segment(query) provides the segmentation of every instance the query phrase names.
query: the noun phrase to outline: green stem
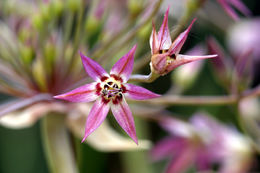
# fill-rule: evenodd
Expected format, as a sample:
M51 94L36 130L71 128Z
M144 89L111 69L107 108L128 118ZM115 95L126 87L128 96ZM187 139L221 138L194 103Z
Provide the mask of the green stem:
M123 162L123 172L128 173L153 173L151 165L149 164L149 160L147 151L143 151L143 150L141 151L137 151L125 152L121 153L121 158ZM147 138L148 130L145 122L141 119L135 118L135 122L137 133L139 138Z
M67 172L72 173L77 173L78 171L76 167L75 157L73 153L72 146L70 142L70 140L69 135L65 126L65 117L62 115L56 113L52 113L48 115L43 118L41 126L42 130L42 135L44 146L44 148L50 172L53 173L63 173Z
M141 82L150 83L154 81L159 77L160 77L160 75L156 73L151 72L149 75L138 75L140 74L132 75L129 80L130 81Z
M233 95L227 96L186 96L170 95L166 95L168 96L164 96L154 99L150 100L146 100L146 102L150 104L169 105L231 105L236 104L238 99L237 96L231 96Z

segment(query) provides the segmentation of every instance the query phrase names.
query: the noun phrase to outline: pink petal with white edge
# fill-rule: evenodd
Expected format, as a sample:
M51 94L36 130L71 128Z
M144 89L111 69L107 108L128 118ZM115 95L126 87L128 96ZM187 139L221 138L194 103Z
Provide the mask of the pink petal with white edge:
M193 24L196 20L197 19L193 19L191 23L187 29L178 36L172 44L168 51L170 55L177 54L179 53L182 47L185 42L190 31Z
M129 84L125 84L126 89L126 93L124 93L124 97L125 96L128 98L136 100L143 100L155 98L159 97L160 95L154 93L142 87L131 84L127 83Z
M87 57L80 52L80 54L84 68L87 73L92 79L96 81L100 81L101 78L105 76L109 76L105 70L95 61L90 58Z
M87 84L79 87L71 91L64 94L59 95L55 96L54 97L54 98L59 99L65 100L73 102L90 102L95 100L99 97L98 96L96 93L96 84L94 81L93 83Z
M98 99L94 104L87 118L87 120L85 126L85 132L84 137L81 142L84 142L87 137L97 128L99 127L106 117L108 113L109 109L109 104L103 102L102 99Z
M130 109L128 105L125 100L124 98L122 101L121 101L117 104L112 104L111 107L112 112L115 118L119 124L129 136L133 139L136 144L138 144L138 140L136 134L135 126L133 117Z
M217 57L217 55L212 55L198 56L194 56L184 55L178 54L176 58L176 60L172 61L170 65L167 67L168 71L171 71L176 68L184 64L185 64L195 61L205 59Z
M170 33L168 26L168 20L169 6L164 16L164 19L162 24L158 33L159 47L160 50L164 50L169 49L172 43Z
M136 44L129 52L117 61L114 65L111 70L110 75L115 75L122 78L123 80L123 82L127 82L131 74L133 69L134 59L134 54L136 50Z
M150 37L150 41L149 39L150 43L151 53L154 54L155 54L159 53L159 44L158 37L156 32L154 23L153 22L153 27L152 32Z

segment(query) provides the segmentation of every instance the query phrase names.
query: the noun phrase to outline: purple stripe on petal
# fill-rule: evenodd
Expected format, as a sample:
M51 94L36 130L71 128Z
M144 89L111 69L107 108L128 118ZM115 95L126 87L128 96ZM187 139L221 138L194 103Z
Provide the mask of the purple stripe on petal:
M87 119L85 127L85 132L84 137L81 142L84 142L87 137L97 128L99 127L106 117L108 113L109 109L109 104L103 102L102 99L98 99L94 104L87 118Z
M179 53L182 47L185 42L190 31L193 24L196 20L197 19L193 19L191 23L187 29L178 36L172 44L168 51L170 55L177 54Z
M60 95L54 96L54 98L59 99L65 100L73 102L90 102L95 100L99 97L98 96L96 93L96 84L94 81L93 83L87 84L79 87L71 91Z
M135 126L133 117L130 109L128 105L125 100L124 98L122 101L118 102L118 104L112 104L111 107L112 112L115 118L119 124L129 136L133 139L136 144L138 144L138 140L136 134Z
M159 95L154 93L142 87L131 84L127 83L129 84L125 84L126 89L126 93L123 94L128 98L134 99L137 100L143 100L155 98L161 96Z
M95 61L90 58L87 57L80 52L80 54L84 68L87 73L92 79L96 81L100 81L102 77L107 76L108 76L107 72Z
M115 75L122 78L123 80L123 82L127 82L131 74L133 69L134 59L134 54L136 50L136 44L130 51L116 62L112 68L110 73L111 75Z
M170 65L167 67L168 71L171 71L176 68L180 66L181 65L189 63L195 61L205 59L217 57L217 55L212 55L198 56L194 56L184 55L178 54L176 58L176 60L172 61Z
M165 50L170 48L172 42L171 39L170 32L168 26L168 20L169 6L164 16L164 19L162 24L158 33L159 47L160 50Z

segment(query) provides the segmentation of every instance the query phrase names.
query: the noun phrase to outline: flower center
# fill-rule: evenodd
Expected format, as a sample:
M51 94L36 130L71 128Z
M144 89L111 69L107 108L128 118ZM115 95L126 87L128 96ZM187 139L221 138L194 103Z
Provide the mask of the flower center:
M123 93L125 92L125 88L122 84L121 81L116 80L112 77L110 77L100 83L97 84L97 94L101 96L103 101L106 103L110 102L111 99L113 103L116 104L123 99Z

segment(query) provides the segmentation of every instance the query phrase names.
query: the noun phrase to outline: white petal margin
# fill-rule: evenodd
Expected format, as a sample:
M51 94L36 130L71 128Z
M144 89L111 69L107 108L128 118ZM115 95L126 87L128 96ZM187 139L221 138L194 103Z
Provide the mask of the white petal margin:
M0 118L0 124L4 126L5 127L15 129L26 128L32 126L36 122L43 116L52 111L65 113L68 109L68 106L58 103L38 103L24 109L22 109L18 111L12 112L5 115Z
M95 149L99 151L106 152L128 151L137 150L147 150L151 148L152 144L149 140L139 140L139 144L137 145L130 139L122 136L109 126L108 122L105 120L101 125L101 126L94 131L87 139L84 143L86 143L93 147ZM66 120L66 123L68 127L72 132L75 136L82 140L84 133L85 121L86 117L90 111L91 105L87 104L77 104L77 106L68 116Z

